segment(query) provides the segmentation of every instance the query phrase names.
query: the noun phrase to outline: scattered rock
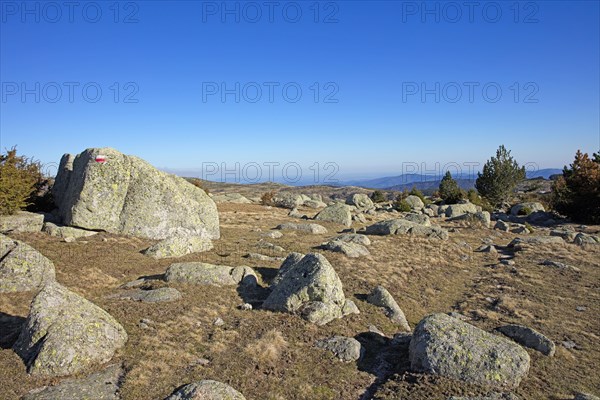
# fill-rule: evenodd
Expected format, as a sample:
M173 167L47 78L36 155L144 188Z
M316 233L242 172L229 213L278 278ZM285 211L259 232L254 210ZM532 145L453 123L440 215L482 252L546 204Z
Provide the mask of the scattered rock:
M181 178L158 170L139 158L125 155L111 148L91 148L75 156L64 155L59 166L53 193L62 221L66 225L92 230L99 230L154 239L162 239L179 235L202 236L213 239L220 237L218 212L214 201L201 189ZM104 157L105 162L97 162L97 157Z
M319 200L308 199L310 200L306 200L303 202L303 206L315 209L318 209L323 208L327 206L327 204Z
M524 202L526 203L521 203L514 205L511 209L511 215L515 216L520 215L524 215L536 212L544 212L545 210L544 206L538 202Z
M301 195L289 192L279 192L273 197L272 201L275 206L283 208L293 209L303 204L305 200Z
M356 193L358 194L353 194L347 197L346 200L346 204L355 206L359 209L369 209L374 207L374 204L372 200L366 194Z
M0 222L0 233L5 234L5 233L30 232L39 232L42 228L44 220L44 215L25 211L20 211L13 215L2 215Z
M526 249L530 246L538 246L558 244L559 245L564 245L564 241L560 237L550 236L535 236L523 238L518 237L512 240L506 247L511 248L517 251L521 251Z
M12 239L7 236L0 234L0 293L11 292L21 292L35 290L40 288L47 282L55 281L55 270L52 262L32 247L21 241Z
M502 220L497 220L495 225L494 228L502 231L507 232L510 230L510 225L506 222Z
M408 213L408 214L404 216L404 219L413 223L425 226L431 226L431 224L430 220L428 216L424 214L410 213Z
M567 341L562 341L561 345L567 349L573 349L577 347L576 343L571 340L565 340Z
M445 213L446 217L451 218L459 216L465 214L469 213L474 214L478 212L477 206L471 203L465 203L463 204L456 204L448 205L446 209L445 208Z
M405 200L411 207L414 211L419 211L423 209L424 208L424 204L422 200L417 196L413 195L408 195Z
M247 253L245 256L246 258L270 262L278 261L282 261L285 259L282 257L277 257L269 256L257 253Z
M211 198L217 203L225 203L246 204L250 204L253 202L239 193L224 193L222 194L216 194Z
M550 236L557 236L568 242L573 242L575 238L577 233L573 231L564 229L562 230L554 230L550 231Z
M564 263L553 261L548 259L543 261L539 264L546 266L550 266L555 268L562 269L571 270L576 272L580 272L580 269L576 267L568 265Z
M279 231L270 231L268 232L262 233L261 236L267 237L273 239L275 239L283 237L283 234Z
M591 245L595 245L599 243L600 243L600 239L596 236L591 235L581 232L575 236L575 237L573 242L578 245L580 246Z
M325 234L328 232L326 228L320 225L313 223L285 223L277 226L276 229L281 230L292 230L304 232L312 234Z
M67 379L54 386L40 388L30 392L21 399L23 400L46 400L79 399L110 400L120 400L119 390L120 380L124 373L122 366L118 364L109 366L101 371L80 379Z
M288 214L288 216L295 218L307 219L308 217L304 214L300 213L297 208L293 208Z
M402 218L394 219L381 221L367 227L366 228L365 233L371 235L409 234L417 236L422 236L430 238L435 238L445 240L448 238L448 232L437 225L427 226L420 225Z
M351 258L357 258L363 256L367 256L371 254L366 247L358 243L350 242L346 242L338 240L333 240L322 244L322 248L335 252L341 253Z
M548 356L553 356L555 352L555 344L545 336L531 328L514 324L507 325L497 328L498 331L514 340L523 346L537 350Z
M340 203L336 203L326 207L313 218L317 220L332 222L347 226L351 226L352 222L352 215L350 209L347 205Z
M376 306L384 308L388 317L395 323L399 325L404 331L411 332L411 329L402 310L389 292L382 286L377 286L367 297L368 302Z
M171 264L165 273L164 279L168 282L184 283L189 284L212 285L220 286L221 285L236 285L240 283L249 284L255 284L258 280L257 276L253 269L245 266L235 267L216 265L200 262L188 262L184 263L177 263Z
M364 246L370 246L371 242L368 236L362 234L352 233L346 233L340 235L333 238L332 241L339 241L351 243L355 243L360 244Z
M248 303L243 303L245 304L241 304L238 308L243 311L249 311L253 309L253 308L252 304Z
M591 394L585 393L576 393L574 399L575 400L600 400L600 397Z
M530 365L530 358L528 354L521 346L499 336L488 333L467 323L443 314L434 314L424 318L415 328L409 348L409 357L412 369L419 372L425 372L439 375L477 385L512 389L516 388L527 373Z
M345 298L341 282L336 272L326 258L320 254L312 253L300 258L295 254L288 256L282 265L272 287L272 291L263 304L263 308L268 310L292 313L299 313L304 319L322 326L334 319L342 317L342 309L345 304Z
M493 245L483 245L478 248L475 251L484 253L497 254L497 250L495 246Z
M360 314L360 311L356 305L352 300L346 299L342 308L342 315L344 316L352 314Z
M207 251L213 248L212 241L208 238L196 236L175 236L160 241L146 249L141 253L156 259L176 257L180 257L191 253L195 253Z
M587 310L587 307L583 306L577 306L576 309L576 311L581 312L583 312Z
M335 355L340 360L345 362L358 361L364 353L362 346L356 339L342 336L335 336L333 337L316 342L316 346L329 351Z
M218 326L223 326L225 323L223 319L219 317L218 317L213 321L213 325Z
M63 238L76 238L86 237L93 236L99 233L96 231L92 231L73 227L65 226L60 226L50 222L46 222L43 226L42 230L47 233L51 236Z
M510 259L501 259L500 262L501 264L509 266L514 266L516 262Z
M357 214L352 217L353 221L355 221L361 223L366 223L367 221L367 220L364 214Z
M104 363L110 360L116 350L124 345L127 340L127 334L121 325L105 311L92 303L55 282L45 285L32 302L29 315L13 348L24 361L30 374L37 376L60 376L74 374L83 370L96 363Z
M139 290L127 293L121 294L117 297L131 300L151 303L162 302L168 302L180 300L182 297L181 293L177 289L166 287L159 288L150 290Z
M185 385L177 390L164 400L245 400L243 395L228 385L212 380L203 380L198 382Z

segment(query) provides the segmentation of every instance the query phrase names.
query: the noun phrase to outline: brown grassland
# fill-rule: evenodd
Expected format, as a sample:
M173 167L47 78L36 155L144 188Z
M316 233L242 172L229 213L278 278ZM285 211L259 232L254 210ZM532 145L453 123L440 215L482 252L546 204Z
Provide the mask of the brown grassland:
M571 399L575 390L600 394L600 246L582 248L573 244L534 247L514 254L515 267L498 264L497 256L473 251L487 238L503 247L518 235L483 228L463 227L458 222L440 222L444 228L457 228L446 242L403 236L371 237L370 256L354 259L314 248L343 228L337 224L323 223L330 232L325 235L306 235L286 231L281 239L264 239L291 251L306 253L321 250L339 274L347 297L356 302L361 312L318 327L296 316L259 310L241 311L239 304L260 300L261 292L251 299L234 287L172 285L183 293L182 301L150 304L109 297L121 291L118 286L142 276L162 274L173 259L154 260L139 253L153 241L102 233L69 244L43 233L10 235L33 246L54 262L58 281L108 311L124 326L130 338L125 347L119 350L111 362L122 362L126 371L120 393L126 400L163 399L180 385L203 379L215 379L231 385L251 400L288 399L445 399L451 395L486 394L486 389L408 371L406 347L387 354L389 369L384 375L377 367L376 353L398 330L378 308L366 303L365 297L375 285L384 284L396 299L413 327L423 316L436 312L458 311L471 318L470 323L489 331L505 323L518 323L532 327L557 342L556 356L550 358L530 349L531 370L515 393L523 399ZM244 258L248 252L259 252L260 234L286 221L302 222L287 216L287 210L256 205L219 204L222 237L209 252L186 256L176 261L201 261L232 266L247 265L256 268L265 287L274 276L280 263ZM10 348L33 297L32 293L0 294L0 399L15 399L40 386L57 383L61 380L28 377L23 362ZM333 335L357 336L368 351L359 363L342 363L329 353L314 346L315 341ZM576 266L580 272L538 265L547 258ZM392 217L384 212L368 217L368 223ZM386 337L367 332L375 325ZM561 342L571 340L577 347L568 349ZM547 230L539 227L533 235L548 235ZM222 327L212 324L218 316L224 320ZM142 319L149 319L148 327L139 326ZM576 311L577 306L586 306L585 311ZM315 210L300 210L313 215Z

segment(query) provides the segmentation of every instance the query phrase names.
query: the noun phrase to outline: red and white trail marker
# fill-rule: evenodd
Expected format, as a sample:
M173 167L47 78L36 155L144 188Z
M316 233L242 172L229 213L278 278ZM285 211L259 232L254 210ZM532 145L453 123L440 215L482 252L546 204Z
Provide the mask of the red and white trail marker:
M95 157L95 161L102 164L106 162L107 161L107 157L104 155L99 155Z

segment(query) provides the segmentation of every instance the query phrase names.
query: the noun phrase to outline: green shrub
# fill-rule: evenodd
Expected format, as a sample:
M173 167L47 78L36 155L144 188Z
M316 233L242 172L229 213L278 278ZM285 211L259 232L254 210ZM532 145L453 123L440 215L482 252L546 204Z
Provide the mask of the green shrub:
M465 196L464 191L461 190L458 184L452 177L450 171L447 171L440 183L438 191L441 199L447 204L454 204L462 200Z
M374 203L378 203L387 201L387 199L383 192L379 190L374 190L376 191L373 191L370 197L371 199Z
M528 207L524 207L520 209L518 213L520 215L528 215L532 213L532 210Z
M480 196L479 195L475 189L472 188L467 191L466 196L467 200L472 203L476 205L481 206L484 211L492 212L493 211L493 207L485 199Z
M498 206L507 201L512 193L517 184L525 179L525 168L519 166L510 153L502 144L497 151L496 156L487 161L483 168L482 173L478 173L478 177L476 181L475 186L481 196L485 198L494 206Z
M596 224L600 223L600 154L594 154L592 159L589 158L587 153L582 153L578 150L573 163L570 168L564 167L562 176L558 177L553 186L552 205L556 210L576 221Z
M412 209L411 205L405 200L408 194L404 193L400 193L397 197L394 203L394 208L399 211L402 212L410 212Z
M15 146L4 154L0 154L0 214L3 215L13 214L31 204L32 204L32 195L36 190L37 186L43 179L40 163L31 159L21 156L17 156L17 151Z

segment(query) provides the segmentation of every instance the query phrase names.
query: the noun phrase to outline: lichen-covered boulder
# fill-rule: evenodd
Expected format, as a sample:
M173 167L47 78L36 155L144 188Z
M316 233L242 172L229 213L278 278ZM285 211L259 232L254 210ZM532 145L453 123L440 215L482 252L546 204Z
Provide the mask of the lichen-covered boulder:
M247 198L239 193L224 193L220 194L216 194L211 198L217 203L225 203L246 204L250 204L253 202Z
M297 253L288 258L283 263L272 287L272 291L263 304L263 308L268 310L300 314L304 319L319 325L326 324L332 320L343 316L343 309L346 301L341 282L336 272L326 258L322 254L311 253L301 258Z
M528 372L530 364L530 358L527 352L520 346L500 336L491 334L458 319L444 314L434 314L423 318L415 328L409 347L409 357L413 371L424 372L439 375L477 385L495 387L506 389L515 389Z
M32 247L21 241L12 239L4 235L0 234L0 293L9 292L19 292L35 290L40 288L47 282L55 281L55 270L52 262Z
M114 297L125 299L129 299L131 300L149 303L170 302L180 300L182 297L181 293L176 289L167 287L156 288L158 289L144 290L136 290L130 291L120 294Z
M430 226L432 225L428 216L424 214L410 213L406 214L403 218L408 221L413 222L420 225L426 226Z
M220 265L216 265L200 262L187 262L183 263L177 263L171 264L165 273L164 277L165 281L170 282L191 284L225 286L230 285L257 283L258 279L256 274L252 268L243 266L235 267Z
M413 210L418 211L422 210L424 208L424 204L422 200L418 196L412 195L410 195L406 197L405 201L410 205Z
M326 207L313 218L317 220L332 222L348 226L352 225L352 215L350 209L347 205L340 203L336 203Z
M371 242L368 236L362 234L350 233L345 233L347 234L342 234L335 237L331 240L338 240L344 242L352 243L356 243L360 244L364 246L370 246Z
M360 209L369 209L374 207L374 204L367 194L357 193L351 195L346 198L346 204L355 206Z
M32 302L29 314L18 339L12 348L24 361L30 374L38 376L60 376L73 374L83 370L93 364L108 362L117 350L127 342L127 334L123 328L114 318L101 308L57 283L53 282L45 285Z
M160 171L138 157L125 155L111 148L90 148L76 156L64 155L61 162L53 191L62 221L66 225L92 230L99 230L155 239L161 239L178 235L201 236L215 239L220 237L218 213L215 202L201 189L179 177Z
M39 232L42 228L44 219L44 215L25 211L20 211L12 215L3 215L0 219L0 233L21 232Z
M185 385L164 400L245 400L244 396L230 386L220 382L211 380L203 380L198 382Z
M205 237L195 236L175 236L170 238L164 239L144 250L142 253L156 259L171 257L180 257L188 254L207 251L213 248L213 245L211 240Z

